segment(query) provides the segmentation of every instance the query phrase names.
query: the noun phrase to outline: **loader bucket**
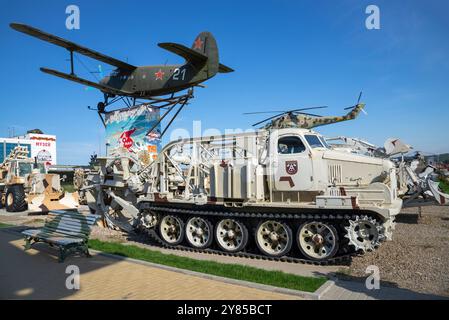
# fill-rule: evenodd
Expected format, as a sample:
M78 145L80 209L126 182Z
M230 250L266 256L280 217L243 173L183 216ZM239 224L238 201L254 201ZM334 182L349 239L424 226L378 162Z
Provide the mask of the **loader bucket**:
M28 196L28 210L32 213L46 213L52 210L73 210L77 209L79 205L78 200L78 193L73 193L55 194L43 193L45 194L33 195Z
M39 212L44 213L54 210L64 210L77 209L79 202L78 193L70 193L62 191L60 184L60 176L56 174L38 174L31 178L32 182L31 191L27 196L28 208L30 212L35 213Z

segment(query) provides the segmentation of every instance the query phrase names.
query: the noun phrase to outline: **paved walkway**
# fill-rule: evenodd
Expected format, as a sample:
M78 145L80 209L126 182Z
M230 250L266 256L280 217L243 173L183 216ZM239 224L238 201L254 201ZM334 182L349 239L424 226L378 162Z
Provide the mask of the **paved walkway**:
M94 254L94 258L70 257L63 263L57 263L56 251L44 245L36 245L36 249L32 249L26 252L23 251L23 240L19 235L0 229L0 299L167 299L171 300L180 299L298 299L298 297L226 283L218 281L144 265L127 261L122 261ZM80 272L80 290L75 291L66 289L65 282L68 275L65 273L66 267L71 264L79 266Z
M252 259L214 254L201 253L195 252L166 249L160 247L147 244L143 244L138 242L132 242L132 244L145 248L159 251L163 253L171 254L193 258L199 260L206 260L219 262L245 265L268 270L275 270L298 275L311 277L324 276L329 277L338 272L348 268L345 266L323 266L303 264L298 264L286 262ZM0 208L0 222L7 223L7 224L27 226L34 225L39 226L43 224L45 216L28 216L27 213L8 213ZM95 227L90 238L95 238L95 233L97 227ZM99 240L104 240L101 236Z

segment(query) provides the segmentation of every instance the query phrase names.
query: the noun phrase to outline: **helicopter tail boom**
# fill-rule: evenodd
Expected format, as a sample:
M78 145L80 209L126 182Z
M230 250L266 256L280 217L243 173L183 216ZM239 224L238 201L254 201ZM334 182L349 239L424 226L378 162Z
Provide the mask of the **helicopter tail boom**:
M353 108L344 116L345 120L351 120L356 118L363 110L365 106L365 104L363 103L358 103L358 104L353 107L355 108Z

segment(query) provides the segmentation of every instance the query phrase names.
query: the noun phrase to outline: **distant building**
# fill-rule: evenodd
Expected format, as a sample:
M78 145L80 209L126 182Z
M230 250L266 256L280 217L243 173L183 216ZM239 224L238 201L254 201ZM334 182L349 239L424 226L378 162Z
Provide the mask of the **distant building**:
M34 158L36 157L39 162L43 162L48 166L57 164L57 159L56 136L52 135L32 133L24 134L26 135L10 138L0 138L0 164L7 157L14 147L19 145L22 146L26 146L28 149L30 157Z

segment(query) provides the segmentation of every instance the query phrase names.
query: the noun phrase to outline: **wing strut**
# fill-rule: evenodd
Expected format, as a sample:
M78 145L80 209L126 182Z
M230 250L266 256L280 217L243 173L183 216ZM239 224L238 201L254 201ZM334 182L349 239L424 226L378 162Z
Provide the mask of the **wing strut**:
M136 67L127 63L101 53L96 51L59 37L45 32L33 27L23 24L15 23L11 23L10 27L15 30L39 39L53 44L64 48L71 52L71 57L74 51L75 52L93 59L112 65L125 70L132 71L136 69Z
M70 57L71 71L70 75L75 76L74 69L73 55L73 51L71 49L70 52Z

